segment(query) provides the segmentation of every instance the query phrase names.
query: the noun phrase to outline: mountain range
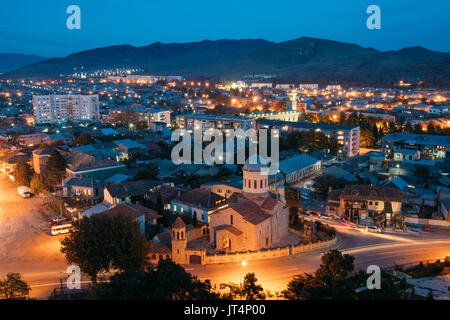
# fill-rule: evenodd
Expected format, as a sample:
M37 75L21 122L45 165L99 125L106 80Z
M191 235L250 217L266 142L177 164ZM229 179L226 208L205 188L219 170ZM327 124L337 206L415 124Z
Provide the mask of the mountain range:
M4 53L0 55L0 72L6 72L14 70L46 59L42 57L34 55L29 55L14 53Z
M421 47L410 47L395 51L381 51L371 48L365 48L358 45L329 40L306 37L277 43L261 39L224 40L164 44L159 42L141 47L121 45L98 48L75 53L63 58L51 58L16 69L3 75L10 78L35 77L55 77L61 74L69 74L82 67L86 71L92 71L113 68L140 68L149 74L172 75L181 75L187 77L220 77L235 78L255 74L262 74L280 78L320 80L363 80L367 81L392 80L403 78L429 78L450 79L450 53L435 52Z

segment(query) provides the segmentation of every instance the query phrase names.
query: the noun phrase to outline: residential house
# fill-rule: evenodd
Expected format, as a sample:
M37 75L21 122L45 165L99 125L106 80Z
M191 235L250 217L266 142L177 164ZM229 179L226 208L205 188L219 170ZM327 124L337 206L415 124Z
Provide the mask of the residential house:
M148 198L151 192L154 191L157 186L163 183L159 181L141 180L135 181L128 181L121 183L109 183L104 186L104 205L112 206L123 203L144 203Z
M181 214L185 213L189 213L192 217L196 216L197 220L205 223L209 223L209 217L213 211L222 206L225 205L225 198L215 193L205 189L201 188L196 188L198 189L193 189L184 193L172 200L171 199L170 210L174 213Z
M327 211L354 222L363 224L367 223L371 224L380 223L384 225L390 225L394 215L401 214L401 208L404 195L402 191L389 187L361 185L346 185L342 190L331 192L329 200L327 204ZM339 206L336 208L337 200L339 198Z

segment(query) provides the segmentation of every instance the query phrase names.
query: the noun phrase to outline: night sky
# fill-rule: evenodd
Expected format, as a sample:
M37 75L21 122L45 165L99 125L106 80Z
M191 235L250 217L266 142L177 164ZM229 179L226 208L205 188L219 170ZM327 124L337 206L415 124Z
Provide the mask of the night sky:
M226 1L202 0L44 0L11 0L2 2L0 12L0 53L20 53L40 55L46 57L58 57L82 50L118 44L128 44L140 46L159 41L164 43L224 39L261 38L278 42L307 36L353 43L382 50L395 50L405 47L418 45L432 50L450 52L450 0L310 0L306 1L302 0L230 0ZM71 3L81 7L81 30L67 30L66 25L66 9ZM371 3L381 7L381 30L369 30L366 26L366 9Z

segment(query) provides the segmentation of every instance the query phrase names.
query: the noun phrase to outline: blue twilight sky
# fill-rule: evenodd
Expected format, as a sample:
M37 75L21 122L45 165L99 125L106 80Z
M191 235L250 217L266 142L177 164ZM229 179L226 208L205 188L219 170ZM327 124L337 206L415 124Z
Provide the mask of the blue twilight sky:
M418 45L433 50L450 52L450 0L260 0L229 0L225 1L205 0L24 0L3 0L0 9L0 53L21 53L41 55L45 57L58 57L82 50L118 44L127 44L141 46L159 41L165 43L223 39L262 38L278 42L305 36L323 38L359 44L365 47L373 47L380 50L389 50ZM73 3L81 7L81 30L68 30L66 26L66 8ZM377 4L381 9L381 30L369 30L366 26L367 15L366 10L370 4Z

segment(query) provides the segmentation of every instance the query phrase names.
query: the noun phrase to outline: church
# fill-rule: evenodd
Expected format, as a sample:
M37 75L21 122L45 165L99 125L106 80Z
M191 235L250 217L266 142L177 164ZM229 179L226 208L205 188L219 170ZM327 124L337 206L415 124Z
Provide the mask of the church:
M191 225L186 226L180 217L175 220L172 229L157 235L150 243L148 261L154 263L163 258L169 258L179 264L202 263L207 252L232 252L255 251L276 246L278 241L289 234L289 215L285 197L284 185L279 184L276 189L276 193L270 193L267 172L268 167L258 159L255 164L250 164L248 160L243 168L243 187L234 189L233 191L221 206L208 213L209 222L208 226L200 221L200 227Z
M269 187L267 171L267 166L263 165L258 157L257 164L250 164L248 160L243 168L243 185L242 190L237 190L230 195L227 200L227 205L220 208L211 214L209 220L210 243L216 250L220 250L232 252L241 251L253 251L273 246L278 241L287 235L289 230L289 217L288 208L285 199L284 185L279 184L276 189L276 194L269 192Z

